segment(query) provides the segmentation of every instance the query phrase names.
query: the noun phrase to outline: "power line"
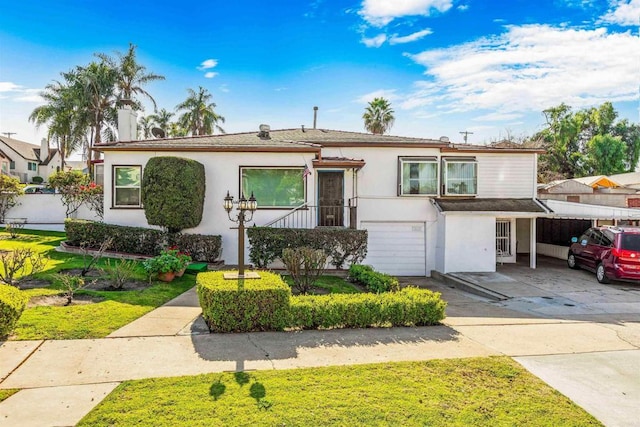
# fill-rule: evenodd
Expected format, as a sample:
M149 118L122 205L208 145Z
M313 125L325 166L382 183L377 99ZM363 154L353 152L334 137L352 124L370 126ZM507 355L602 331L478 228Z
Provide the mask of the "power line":
M460 131L462 132L458 132L463 135L464 143L466 144L468 139L468 135L473 134L473 132L467 131Z
M3 132L1 133L5 135L9 138L11 138L11 134L12 135L18 134L15 132Z

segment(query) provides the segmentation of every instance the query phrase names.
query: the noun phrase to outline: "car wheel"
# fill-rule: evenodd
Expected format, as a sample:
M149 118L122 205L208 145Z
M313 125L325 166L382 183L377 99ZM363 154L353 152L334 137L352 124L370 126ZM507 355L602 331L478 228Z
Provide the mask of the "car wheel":
M579 267L578 265L574 254L570 252L567 259L567 263L569 268L574 269L579 269Z
M609 279L607 278L604 266L601 262L597 267L596 270L596 277L599 283L605 284L609 283Z

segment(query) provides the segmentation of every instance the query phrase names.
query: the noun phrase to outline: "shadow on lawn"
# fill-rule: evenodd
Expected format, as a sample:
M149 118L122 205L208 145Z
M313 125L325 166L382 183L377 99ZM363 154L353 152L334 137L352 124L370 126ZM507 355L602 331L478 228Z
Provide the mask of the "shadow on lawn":
M255 399L259 409L267 410L272 406L271 402L265 400L267 393L264 385L253 378L254 382L249 388L249 396L254 399ZM223 376L222 375L211 385L209 393L215 402L226 392L226 386L222 380ZM234 378L237 384L242 388L252 381L252 377L246 372L241 371L234 373Z

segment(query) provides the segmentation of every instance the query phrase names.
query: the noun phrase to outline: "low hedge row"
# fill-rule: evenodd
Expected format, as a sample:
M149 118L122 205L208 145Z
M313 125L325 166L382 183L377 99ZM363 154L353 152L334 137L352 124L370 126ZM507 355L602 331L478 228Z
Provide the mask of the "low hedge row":
M362 328L372 326L412 326L433 325L444 319L445 315L446 302L440 299L440 294L429 291L411 287L407 287L397 292L391 292L380 294L335 294L316 296L295 296L291 298L290 315L291 320L290 327L294 327L306 329L329 328Z
M308 247L322 250L331 258L330 262L337 268L342 268L345 263L357 264L363 260L367 253L367 230L335 228L295 229L287 228L251 227L246 230L251 247L249 257L253 264L260 268L265 268L276 259L280 259L283 249L288 248Z
M99 248L103 242L109 238L113 238L113 242L109 250L119 252L152 256L156 256L167 246L176 246L182 251L189 252L194 261L205 262L214 262L219 258L222 248L222 237L217 235L183 234L179 233L171 234L161 230L138 227L123 226L92 221L68 219L65 222L65 230L68 244L72 246L85 246L89 248Z
M335 294L320 296L291 296L290 290L278 274L260 272L261 279L246 279L240 290L237 280L224 280L222 272L199 273L196 280L199 299L205 321L212 332L239 332L277 330L288 328L314 329L321 328L353 328L357 327L427 325L436 324L445 317L446 302L441 299L439 293L409 287L396 292L377 294Z
M369 291L377 293L384 292L399 290L399 282L397 278L384 273L376 272L372 267L365 265L354 265L356 264L350 266L349 271L349 279L366 287Z
M260 279L245 279L240 290L238 280L225 280L222 272L206 272L197 275L196 284L203 317L211 332L236 332L281 330L288 326L289 300L291 296L290 288L277 273L260 272Z
M1 338L7 335L12 331L25 308L28 301L28 297L16 287L8 285L0 284L0 338Z

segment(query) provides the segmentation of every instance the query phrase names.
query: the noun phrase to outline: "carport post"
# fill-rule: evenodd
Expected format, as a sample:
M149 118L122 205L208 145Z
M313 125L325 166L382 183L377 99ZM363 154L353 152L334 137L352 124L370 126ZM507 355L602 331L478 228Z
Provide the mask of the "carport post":
M535 270L537 261L536 258L537 252L536 254L537 247L536 243L537 243L536 220L536 218L534 217L530 219L530 268Z

